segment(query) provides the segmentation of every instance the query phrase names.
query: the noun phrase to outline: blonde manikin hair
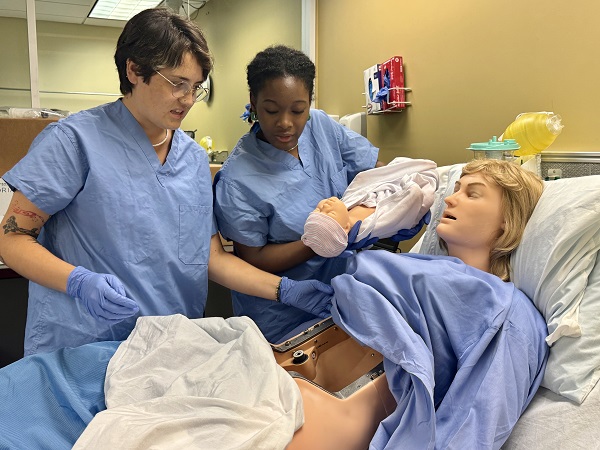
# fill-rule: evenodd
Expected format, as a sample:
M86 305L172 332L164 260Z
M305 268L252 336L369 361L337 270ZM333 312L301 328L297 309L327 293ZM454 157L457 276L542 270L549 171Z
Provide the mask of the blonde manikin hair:
M505 224L504 231L497 239L490 253L490 272L505 281L509 281L511 269L510 260L512 254L520 244L525 227L533 212L535 207L543 192L544 184L540 177L516 164L502 160L474 160L464 165L461 176L478 173L488 180L494 182L502 188L501 208L503 212Z

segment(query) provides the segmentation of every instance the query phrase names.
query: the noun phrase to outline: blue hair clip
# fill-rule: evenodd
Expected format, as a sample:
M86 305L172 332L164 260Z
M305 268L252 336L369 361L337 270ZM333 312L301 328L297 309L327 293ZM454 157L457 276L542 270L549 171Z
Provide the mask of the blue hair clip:
M250 120L251 114L250 103L249 103L245 105L245 110L243 114L239 117L244 121L247 122L252 123L250 130L250 132L254 133L254 134L258 133L259 130L260 132L260 126L258 122L258 121L251 122L251 118Z
M244 113L239 117L244 121L247 122L250 116L250 103L249 103L245 105L245 109Z

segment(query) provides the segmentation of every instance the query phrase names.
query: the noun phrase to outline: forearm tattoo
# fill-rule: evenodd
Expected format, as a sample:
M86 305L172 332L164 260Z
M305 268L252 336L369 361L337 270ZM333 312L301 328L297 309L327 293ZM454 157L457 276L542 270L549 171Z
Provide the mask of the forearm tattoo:
M3 227L4 231L4 235L12 232L22 234L28 235L36 239L39 235L39 228L26 229L19 227L16 221L16 216L10 216Z
M13 208L13 212L35 220L43 222L43 220L41 216L34 212L21 209L18 205Z

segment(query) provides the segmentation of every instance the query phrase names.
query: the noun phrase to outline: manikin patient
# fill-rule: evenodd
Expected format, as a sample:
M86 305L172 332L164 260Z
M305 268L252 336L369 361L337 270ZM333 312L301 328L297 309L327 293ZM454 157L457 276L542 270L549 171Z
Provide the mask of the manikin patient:
M422 226L423 218L432 205L438 181L436 165L433 161L397 157L386 166L371 169L358 174L346 190L341 199L333 197L320 201L315 210L307 217L301 241L320 256L328 258L338 256L347 248L349 240L359 241L392 237L399 234L398 230L409 230L416 227L415 234Z
M333 279L332 317L335 322L366 346L382 353L389 386L397 401L397 410L383 421L371 444L373 448L500 448L540 385L548 354L546 322L529 298L510 282L510 257L521 241L525 227L543 191L543 182L534 174L510 162L495 160L477 160L466 164L452 194L445 198L446 208L435 230L447 249L449 256L393 253L384 251L363 251L351 259L346 273ZM340 209L334 210L324 202L322 206L335 216L346 216ZM434 232L433 223L427 233Z
M447 251L449 256L457 257L466 264L495 275L505 281L510 281L510 257L520 243L526 225L543 191L543 182L537 175L513 163L497 160L474 160L464 167L460 178L456 183L454 193L445 199L446 207L436 230L442 245Z

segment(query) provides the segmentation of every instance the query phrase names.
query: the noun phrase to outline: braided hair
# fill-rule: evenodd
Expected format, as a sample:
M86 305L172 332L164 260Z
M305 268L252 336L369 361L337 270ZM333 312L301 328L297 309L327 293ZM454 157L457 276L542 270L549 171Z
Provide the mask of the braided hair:
M315 65L305 53L287 46L281 45L276 45L267 48L257 54L247 67L247 81L251 95L256 96L262 89L267 81L290 76L302 81L304 84L311 98L313 94L315 73Z

